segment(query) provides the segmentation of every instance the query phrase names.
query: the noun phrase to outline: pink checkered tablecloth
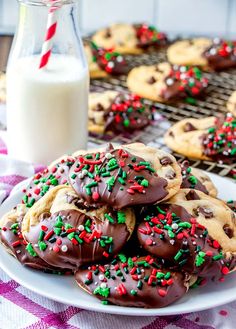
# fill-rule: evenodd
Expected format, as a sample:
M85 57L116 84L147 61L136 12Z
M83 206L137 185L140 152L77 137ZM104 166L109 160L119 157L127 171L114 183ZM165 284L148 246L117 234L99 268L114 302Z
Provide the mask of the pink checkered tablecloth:
M207 329L221 328L226 329L236 328L236 302L231 303L217 308L205 311L182 315L161 317L133 317L104 314L87 311L74 307L55 302L32 292L21 286L9 277L0 269L0 329L51 329L55 328L62 329L75 329L79 328L84 329L103 329L115 328L138 329ZM42 166L35 166L10 159L7 155L7 150L5 145L0 138L0 204L8 197L13 187L26 178L31 176L36 172L42 169Z

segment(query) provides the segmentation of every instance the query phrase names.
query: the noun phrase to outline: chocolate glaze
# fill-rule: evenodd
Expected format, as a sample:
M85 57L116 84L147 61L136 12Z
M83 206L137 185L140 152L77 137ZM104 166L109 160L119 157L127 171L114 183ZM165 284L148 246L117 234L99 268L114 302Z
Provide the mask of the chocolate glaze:
M48 214L39 218L39 224L31 227L26 237L31 243L38 255L45 261L53 266L61 268L75 270L83 264L90 263L103 260L107 260L110 256L119 252L122 247L128 239L130 234L125 223L119 224L116 217L116 213L109 212L111 216L114 220L114 224L107 219L102 222L96 218L88 216L78 210L66 210L53 214ZM42 226L47 228L46 235L53 230L54 231L48 240L45 234L42 241L46 244L46 250L40 250L38 246L40 233L42 230ZM85 230L87 220L91 220L88 226L89 231ZM61 224L58 224L58 217L61 220ZM104 241L103 247L100 241ZM59 228L59 233L55 230ZM108 243L108 239L110 239L111 243ZM83 225L84 229L79 226Z
M228 42L224 40L216 39L215 39L210 47L203 53L203 57L207 59L209 67L216 71L218 71L234 67L236 67L236 43L234 42Z
M168 42L167 37L163 32L159 32L155 27L146 25L147 24L136 24L134 26L136 30L136 34L138 41L137 45L139 48L146 49L151 47L155 47L156 48L161 47L167 45Z
M90 46L94 59L100 68L105 71L109 74L115 75L119 75L126 74L128 71L128 67L126 62L124 58L121 54L116 52L111 49L106 49L99 47L95 44L92 42Z
M35 175L27 188L23 190L24 196L21 203L25 203L27 208L31 208L35 202L36 202L49 191L53 188L58 185L63 185L68 182L68 178L69 170L73 164L75 160L73 157L68 157L67 159L63 159L57 164L51 168L47 168L41 172L40 172Z
M178 272L171 272L158 266L158 263L149 264L145 259L155 260L150 256L139 258L135 257L133 261L130 257L129 259L122 255L123 262L118 260L101 267L92 266L88 269L81 269L75 273L75 278L79 285L88 292L92 294L99 299L116 305L149 308L157 308L164 307L174 302L183 296L187 291L187 277L184 273ZM156 277L157 269L159 272L159 277L163 276L162 279L157 279ZM87 277L91 275L91 279L89 281ZM146 265L137 265L142 262ZM167 279L163 278L167 273ZM123 261L127 259L128 263ZM137 268L138 270L140 274L137 274ZM151 279L147 280L151 275ZM133 279L137 277L140 279ZM147 279L144 280L145 275Z
M229 164L233 164L236 160L236 120L230 113L225 115L219 115L216 119L213 127L210 128L207 133L203 134L201 138L203 149L203 154L217 162L223 162ZM222 144L219 144L218 140L222 140ZM225 137L219 137L223 135Z
M3 244L18 260L21 264L35 269L45 271L45 272L56 273L64 272L64 270L58 268L50 265L42 259L37 255L33 256L30 255L26 248L28 244L24 239L21 232L21 225L23 217L19 217L18 222L17 220L18 225L16 229L11 229L12 225L17 223L10 221L4 226L5 227L0 229L0 239ZM13 243L19 243L14 247Z
M185 66L172 65L171 70L169 74L165 79L165 83L166 87L162 89L161 96L166 101L187 97L196 97L202 95L206 88L208 84L208 80L202 76L201 71L197 68L189 68Z
M216 280L221 278L223 274L226 274L236 266L236 257L232 256L232 260L227 260L222 256L220 258L221 248L218 242L213 240L208 234L207 230L202 226L197 224L196 219L181 206L172 204L162 204L158 207L151 207L142 214L143 220L138 227L137 233L140 243L147 252L152 254L156 257L164 258L170 262L170 268L177 269L182 269L188 273ZM180 229L181 225L189 226ZM172 212L178 217L172 217ZM162 214L163 209L167 214ZM161 224L157 225L160 220L162 220ZM169 225L165 220L169 220ZM155 227L158 227L157 232Z
M167 180L158 176L153 168L142 158L133 155L126 151L121 149L117 149L104 154L99 154L100 159L97 162L97 174L94 173L94 165L85 166L84 164L93 163L96 158L96 154L90 155L93 159L86 159L86 156L79 158L72 167L70 173L70 184L81 199L84 200L86 206L92 206L99 207L103 205L108 205L116 209L121 209L128 206L144 204L152 204L161 201L168 193L166 189L167 185ZM87 170L93 173L94 177L87 174ZM90 184L96 185L89 189ZM104 177L106 173L111 176ZM84 176L83 173L85 167L86 171ZM114 167L110 167L113 162ZM123 181L119 179L123 177Z
M121 93L116 96L110 107L106 110L104 115L105 119L105 131L111 131L114 133L119 133L132 132L136 130L139 130L149 125L152 118L151 110L148 106L144 104L144 100L138 96L126 93Z
M180 165L183 179L182 181L181 188L188 188L195 189L201 191L206 194L210 194L209 193L206 188L201 182L201 181L191 174L191 166L190 168L189 163L187 160L183 160L185 161L179 163Z

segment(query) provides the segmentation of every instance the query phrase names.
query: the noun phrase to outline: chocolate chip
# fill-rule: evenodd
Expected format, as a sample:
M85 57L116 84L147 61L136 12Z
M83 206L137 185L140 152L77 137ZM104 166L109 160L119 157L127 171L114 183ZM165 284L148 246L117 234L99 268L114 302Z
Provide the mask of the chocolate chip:
M195 210L194 210L197 215L201 214L207 219L209 219L213 217L213 213L211 209L204 207L199 207Z
M227 224L225 225L224 225L223 229L226 235L230 238L232 238L234 236L233 231Z
M98 103L95 108L94 110L98 112L104 111L104 107L99 103Z
M163 157L160 161L161 165L165 166L170 165L174 162L167 156L165 157Z
M112 36L111 31L108 27L105 32L104 38L105 37L106 38L110 38Z
M151 77L147 80L148 85L149 84L153 84L157 81L156 80L153 76Z
M41 214L39 218L40 218L40 222L42 220L48 219L47 218L51 217L51 214L47 212L45 212Z
M187 132L197 130L195 126L194 126L189 122L187 122L184 127L184 131Z
M174 137L174 134L171 130L169 133L169 136Z
M170 170L166 173L165 177L169 179L174 179L176 177L176 173L172 170Z
M200 200L200 198L198 194L193 190L190 190L186 195L186 199L189 200Z

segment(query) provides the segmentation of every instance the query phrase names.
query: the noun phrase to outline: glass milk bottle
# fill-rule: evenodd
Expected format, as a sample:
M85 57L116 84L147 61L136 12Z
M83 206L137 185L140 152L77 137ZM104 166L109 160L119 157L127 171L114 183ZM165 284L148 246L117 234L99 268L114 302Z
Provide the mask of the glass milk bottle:
M35 163L47 164L64 154L69 154L81 148L86 148L87 140L87 123L88 101L89 75L78 28L77 0L72 0L19 0L19 22L9 59L7 71L7 108L8 142L9 155L18 159Z

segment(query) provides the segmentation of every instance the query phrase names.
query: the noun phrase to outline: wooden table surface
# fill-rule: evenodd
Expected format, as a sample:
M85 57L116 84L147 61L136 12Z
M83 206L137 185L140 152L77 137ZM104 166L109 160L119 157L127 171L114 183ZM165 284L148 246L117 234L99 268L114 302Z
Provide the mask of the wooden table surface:
M13 37L11 36L0 36L0 71L5 71L6 69L7 61L10 49L12 42Z

